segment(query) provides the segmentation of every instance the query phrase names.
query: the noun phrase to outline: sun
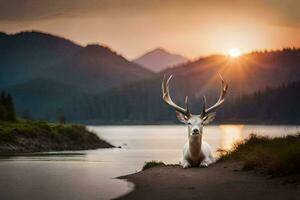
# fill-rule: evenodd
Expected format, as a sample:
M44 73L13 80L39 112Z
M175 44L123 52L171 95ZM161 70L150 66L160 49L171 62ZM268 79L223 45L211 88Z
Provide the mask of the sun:
M233 48L229 50L228 55L233 58L236 58L240 56L241 55L241 51L237 48Z

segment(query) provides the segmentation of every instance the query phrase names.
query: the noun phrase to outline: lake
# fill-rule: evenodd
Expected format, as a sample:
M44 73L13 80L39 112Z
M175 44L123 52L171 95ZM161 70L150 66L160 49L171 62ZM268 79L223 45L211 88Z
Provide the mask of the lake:
M169 164L177 164L181 158L182 153L181 150L187 139L187 127L178 125L156 125L154 126L89 126L89 129L96 133L102 138L117 146L121 146L122 148L92 150L86 151L78 151L50 152L42 154L32 154L24 156L19 156L1 157L0 164L0 199L33 199L53 200L68 199L77 200L110 199L124 194L132 190L134 186L130 183L114 178L116 177L136 172L141 169L145 161L156 160L162 161ZM221 125L217 126L208 126L204 128L203 139L209 143L215 151L218 149L228 149L236 142L248 137L252 133L274 137L290 134L294 134L299 130L297 126L272 126L250 125Z

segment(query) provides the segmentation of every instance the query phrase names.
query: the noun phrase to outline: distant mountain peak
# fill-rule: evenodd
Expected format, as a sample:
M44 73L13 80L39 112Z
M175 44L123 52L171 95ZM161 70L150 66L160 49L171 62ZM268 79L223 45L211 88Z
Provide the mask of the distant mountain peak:
M158 47L153 50L149 52L157 52L170 53L168 51L161 47Z
M171 53L165 49L161 47L158 47L154 49L150 51L149 51L141 56L141 57L145 57L145 56L158 54L173 55L180 55L178 54Z
M164 49L165 48L158 47L146 53L133 61L134 62L150 70L157 72L161 71L167 68L185 63L189 61L188 59L178 54L171 53Z

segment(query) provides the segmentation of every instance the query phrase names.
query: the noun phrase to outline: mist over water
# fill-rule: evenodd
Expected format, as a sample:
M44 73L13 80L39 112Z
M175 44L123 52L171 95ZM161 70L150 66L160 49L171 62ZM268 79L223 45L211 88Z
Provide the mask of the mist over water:
M133 185L125 181L116 179L116 177L136 172L141 169L145 161L155 160L159 160L169 164L176 164L180 161L182 153L182 148L187 139L187 127L178 125L159 126L89 126L89 129L96 133L102 138L121 148L92 150L88 151L77 151L55 152L22 156L2 157L0 161L0 185L2 186L0 190L0 199L42 199L47 200L58 199L110 199L124 194L133 189ZM221 125L219 126L208 126L204 128L203 139L211 145L214 151L218 149L230 149L234 143L247 137L252 133L273 137L296 133L299 129L295 126L268 126L246 125Z

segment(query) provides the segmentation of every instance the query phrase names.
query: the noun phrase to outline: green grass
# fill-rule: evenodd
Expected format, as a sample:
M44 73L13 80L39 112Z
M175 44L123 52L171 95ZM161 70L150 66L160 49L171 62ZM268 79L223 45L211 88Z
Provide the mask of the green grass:
M264 173L270 174L274 176L278 176L298 174L300 173L300 134L292 136L287 136L279 138L273 138L257 136L253 134L247 139L244 141L235 145L231 151L221 151L219 161L233 160L242 162L244 170L255 170Z
M106 142L99 139L97 135L87 130L85 126L78 125L72 124L60 124L50 123L43 121L36 121L26 120L19 118L15 121L0 121L0 144L8 146L9 144L14 145L21 148L29 151L50 150L60 150L87 149L100 147L113 147Z
M153 167L161 166L165 166L166 165L162 162L160 161L156 161L152 160L154 161L149 161L145 162L144 166L143 166L142 170L146 170Z
M58 142L66 138L70 139L77 142L83 142L91 137L97 137L96 135L87 131L85 127L80 125L67 124L61 125L63 124L58 124L50 123L43 121L30 121L22 119L18 119L14 122L8 121L0 121L0 139L6 141L12 141L15 136L20 135L27 138L35 138L42 135L47 135L51 137L51 139L58 141Z

